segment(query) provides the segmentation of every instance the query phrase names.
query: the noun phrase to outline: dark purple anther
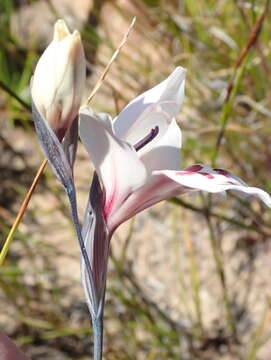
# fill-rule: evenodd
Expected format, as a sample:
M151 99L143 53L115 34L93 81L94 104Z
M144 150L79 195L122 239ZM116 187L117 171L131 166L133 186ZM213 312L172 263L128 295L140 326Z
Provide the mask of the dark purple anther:
M156 128L151 129L150 133L148 134L142 139L134 145L135 150L138 151L143 148L143 147L149 143L156 137L159 132L159 127L157 126L154 127Z

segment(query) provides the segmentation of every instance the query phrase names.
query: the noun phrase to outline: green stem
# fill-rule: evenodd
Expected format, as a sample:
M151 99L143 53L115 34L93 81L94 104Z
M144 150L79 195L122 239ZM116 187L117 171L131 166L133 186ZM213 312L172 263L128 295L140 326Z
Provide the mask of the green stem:
M103 314L101 314L96 318L92 317L93 333L93 343L94 341L93 350L93 360L102 360L103 344Z
M234 76L234 80L232 90L229 97L223 105L221 117L219 123L220 121L221 128L217 138L217 140L215 148L211 157L211 161L212 167L215 167L216 161L222 140L225 134L226 128L229 120L230 114L232 111L235 101L235 99L241 85L241 81L243 77L246 67L248 59L247 56L240 68L238 68L235 75Z

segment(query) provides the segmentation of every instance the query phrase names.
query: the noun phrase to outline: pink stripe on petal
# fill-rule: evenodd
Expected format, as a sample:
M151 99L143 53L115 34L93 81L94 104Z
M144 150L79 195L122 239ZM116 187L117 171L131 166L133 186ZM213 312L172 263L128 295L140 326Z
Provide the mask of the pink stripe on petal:
M217 168L212 169L217 173L224 176L231 178L232 177L230 173L227 171L223 169Z
M182 170L184 171L176 171L176 175L192 175L195 173L192 171Z
M198 165L193 165L187 168L186 170L193 172L198 172L204 168L202 165L200 165L196 164Z
M204 176L209 179L214 179L215 177L215 176L209 173L205 172L199 172L199 174Z
M110 196L107 198L104 206L104 215L106 219L110 214L114 204L114 202L116 198L117 193L116 188L114 185L114 189Z
M178 171L177 170L176 175L182 175L180 176L187 175L194 175L196 174L204 176L209 179L214 179L215 177L215 176L209 173L205 172L192 171L186 170L182 170L184 171Z

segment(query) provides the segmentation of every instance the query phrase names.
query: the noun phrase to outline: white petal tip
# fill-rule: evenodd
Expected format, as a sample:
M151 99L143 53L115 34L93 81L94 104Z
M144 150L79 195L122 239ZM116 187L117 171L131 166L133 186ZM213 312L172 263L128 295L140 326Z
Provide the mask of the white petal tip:
M55 41L59 41L63 39L69 35L70 35L70 32L64 20L62 19L58 19L55 24L54 27L54 39Z
M183 78L184 79L186 75L187 71L186 69L181 66L177 66L179 67L176 67L172 74L173 75L177 76L175 75L177 75Z
M261 193L262 194L259 194L260 199L261 199L268 208L271 208L271 198L269 194L262 190Z

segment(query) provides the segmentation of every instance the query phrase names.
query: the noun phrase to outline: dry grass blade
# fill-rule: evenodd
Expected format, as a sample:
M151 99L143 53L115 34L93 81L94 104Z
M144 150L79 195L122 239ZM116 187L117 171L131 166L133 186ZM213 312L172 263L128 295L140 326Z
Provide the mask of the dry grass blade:
M128 39L130 33L136 21L136 17L134 17L129 27L122 40L120 44L116 50L113 54L110 60L105 69L100 77L91 93L88 98L86 103L89 104L94 96L101 86L105 78L113 63L119 54L121 50L126 43Z
M0 88L13 98L17 100L17 102L23 106L26 110L31 111L31 106L22 99L11 89L1 80L0 81Z
M31 198L37 185L40 178L47 164L47 160L45 159L40 166L32 183L31 186L28 191L20 208L16 218L8 235L1 250L0 257L0 265L1 267L3 263L7 254L12 240L14 236L22 218L27 208Z
M240 53L236 61L234 74L232 78L228 84L226 96L221 117L221 128L218 134L216 144L215 150L212 157L212 165L215 166L215 162L217 157L222 140L224 136L229 116L233 106L233 102L237 93L239 86L245 70L246 61L250 50L256 44L262 29L263 23L265 19L268 12L269 6L269 0L267 0L263 11L256 21L249 35L246 43Z
M246 43L242 49L236 61L235 68L235 72L236 72L243 62L250 50L256 43L258 39L261 32L263 23L268 12L269 6L269 0L267 0L265 7L262 13L258 18L255 24L250 32L248 39ZM229 101L233 89L233 85L234 79L229 83L227 90L227 97L226 95L225 103Z
M235 67L238 68L241 64L249 51L256 43L261 32L262 26L265 18L268 12L270 0L267 0L265 7L262 13L257 20L251 31L247 42L241 51L241 52L236 62L236 63Z

